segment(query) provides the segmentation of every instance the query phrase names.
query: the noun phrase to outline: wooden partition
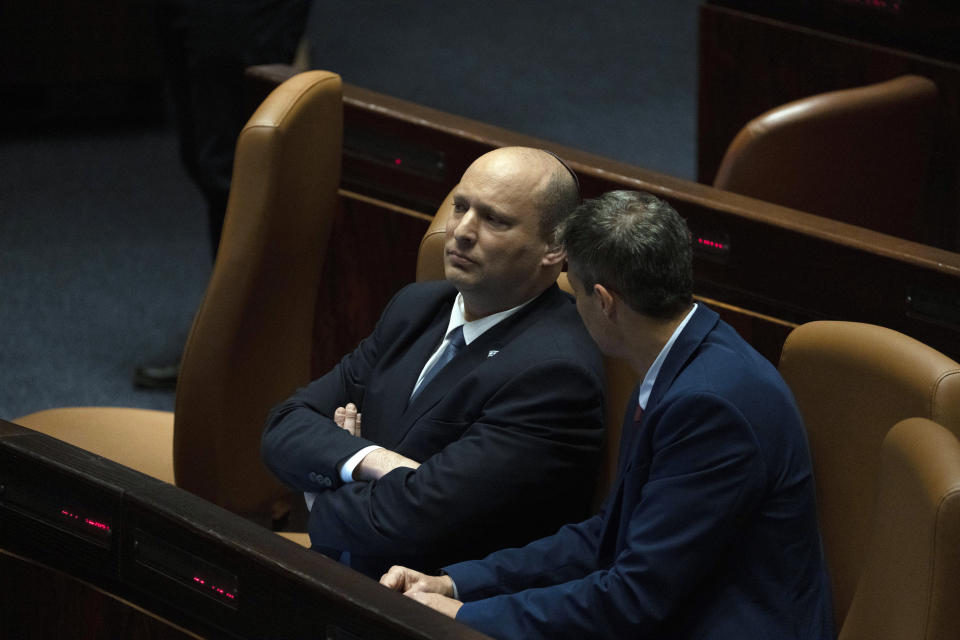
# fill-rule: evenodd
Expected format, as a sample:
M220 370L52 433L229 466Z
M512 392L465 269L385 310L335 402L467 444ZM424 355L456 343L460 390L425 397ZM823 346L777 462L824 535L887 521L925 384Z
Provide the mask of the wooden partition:
M0 605L0 637L21 640L46 640L56 638L69 638L73 640L97 640L103 638L121 638L143 640L186 640L203 637L189 632L152 615L143 609L110 595L90 584L65 573L0 550L0 587L4 595L4 604Z
M764 355L777 362L782 341L793 325L813 320L830 319L873 323L899 330L957 359L960 353L960 255L730 193L561 146L352 86L344 85L345 132L342 207L331 241L317 316L314 373L321 374L370 331L391 294L414 278L415 257L420 237L434 211L472 160L494 147L519 144L549 148L563 156L579 174L586 198L613 189L643 189L669 200L687 221L695 236L695 294L709 300ZM285 65L249 69L253 102L296 71Z
M932 156L918 227L920 241L952 251L960 250L960 64L955 57L922 48L922 33L942 35L947 20L936 24L916 24L917 14L933 10L936 3L916 3L930 6L912 7L906 2L902 15L881 15L866 3L848 3L847 22L830 21L830 12L790 12L785 5L799 6L807 3L761 2L754 0L725 0L705 3L700 9L699 93L698 120L698 180L711 184L728 145L741 128L752 119L782 104L815 94L877 83L910 73L934 80L940 93L939 111L935 120ZM952 15L955 28L960 12L940 2L943 11ZM769 14L764 16L730 7L739 5ZM956 52L960 36L954 27L953 48ZM899 48L890 47L890 40L899 35Z
M366 576L173 486L50 437L0 420L0 637L13 639L46 638L151 638L171 640L190 638L360 640L483 640L488 637L384 587Z

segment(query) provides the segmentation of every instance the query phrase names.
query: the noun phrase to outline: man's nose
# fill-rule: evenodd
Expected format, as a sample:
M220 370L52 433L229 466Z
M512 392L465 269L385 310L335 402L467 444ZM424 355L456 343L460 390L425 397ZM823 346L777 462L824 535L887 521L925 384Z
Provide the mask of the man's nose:
M454 232L454 236L458 243L471 243L476 241L476 230L477 216L471 208L455 222Z

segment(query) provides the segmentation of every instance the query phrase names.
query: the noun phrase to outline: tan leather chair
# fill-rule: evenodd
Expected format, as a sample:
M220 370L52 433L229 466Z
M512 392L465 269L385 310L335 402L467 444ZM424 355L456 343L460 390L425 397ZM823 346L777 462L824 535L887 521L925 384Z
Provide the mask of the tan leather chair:
M880 456L875 508L869 537L859 541L865 548L866 561L849 610L840 629L839 640L953 640L960 634L960 480L960 443L954 435L934 422L921 418L912 418L895 425L884 439Z
M592 507L596 510L606 497L616 475L619 449L619 443L625 409L631 394L639 379L626 361L612 358L604 357L606 380L605 416L606 430L603 454ZM421 240L418 256L416 281L440 280L444 278L443 257L446 224L452 211L453 192L451 192L440 206L431 224ZM565 272L557 280L559 287L572 294Z
M285 512L288 492L262 465L259 454L260 437L268 409L310 380L314 307L330 226L337 204L342 148L342 101L339 75L313 70L293 77L275 89L251 117L238 138L228 207L220 247L204 299L195 318L182 358L174 413L120 408L72 408L41 411L14 421L53 436L183 488L236 513L266 525Z
M815 95L777 107L752 120L739 132L726 151L713 185L718 188L912 240L923 241L929 229L919 218L926 185L939 94L934 83L920 76L904 76L883 83Z
M820 524L833 587L836 619L844 620L867 557L866 541L873 516L873 501L876 490L881 444L892 425L911 416L934 420L955 434L960 434L960 364L911 338L890 329L859 323L824 321L801 325L787 337L778 368L793 392L807 427L817 487Z

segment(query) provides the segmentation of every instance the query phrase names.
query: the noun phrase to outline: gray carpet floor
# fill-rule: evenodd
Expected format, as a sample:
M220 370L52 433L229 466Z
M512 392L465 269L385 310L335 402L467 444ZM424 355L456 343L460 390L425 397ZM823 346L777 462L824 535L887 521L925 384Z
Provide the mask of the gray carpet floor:
M110 405L173 409L173 393L137 391L131 384L133 369L146 356L173 360L182 348L190 318L202 295L210 270L205 215L201 198L189 185L178 161L175 134L170 130L88 132L27 138L0 144L0 327L0 417L8 419L36 410L58 406Z

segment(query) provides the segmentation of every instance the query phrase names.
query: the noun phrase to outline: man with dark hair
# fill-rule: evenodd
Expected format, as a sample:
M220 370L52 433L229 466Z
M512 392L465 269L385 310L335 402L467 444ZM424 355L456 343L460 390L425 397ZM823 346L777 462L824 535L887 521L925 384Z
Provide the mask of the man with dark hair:
M389 304L372 335L328 373L273 410L263 436L262 459L283 482L310 495L309 533L314 547L376 578L395 562L430 570L546 535L571 518L584 517L591 497L602 436L602 360L577 314L573 300L555 286L565 258L556 231L580 200L573 176L557 158L540 150L514 147L494 150L469 166L455 190L444 250L445 281L414 284L402 289Z
M380 582L497 638L610 638L633 637L736 639L749 638L832 639L831 599L816 517L814 487L804 427L790 392L776 370L709 309L692 301L692 259L688 228L669 205L648 194L618 190L583 204L567 223L564 238L578 310L592 336L606 354L626 358L642 379L625 414L618 477L599 515L522 548L501 550L481 560L447 566L445 576L429 576L401 567L393 567Z

